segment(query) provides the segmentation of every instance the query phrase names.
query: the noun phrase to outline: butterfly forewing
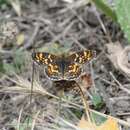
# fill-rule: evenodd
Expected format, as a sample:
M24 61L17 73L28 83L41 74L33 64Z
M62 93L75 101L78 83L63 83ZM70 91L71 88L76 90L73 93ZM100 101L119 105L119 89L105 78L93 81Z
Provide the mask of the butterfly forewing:
M60 67L58 63L58 62L60 58L60 57L57 56L46 52L34 52L32 55L33 60L40 65L45 65L44 70L45 73L47 77L51 79L52 80L57 80L61 77L60 74Z
M87 62L96 57L96 52L92 50L84 50L86 51L81 51L73 54L68 57L70 60L80 64L83 64Z
M50 65L48 64L53 64L55 61L56 63L56 61L58 57L52 54L44 52L35 52L33 53L32 54L32 59L39 64Z

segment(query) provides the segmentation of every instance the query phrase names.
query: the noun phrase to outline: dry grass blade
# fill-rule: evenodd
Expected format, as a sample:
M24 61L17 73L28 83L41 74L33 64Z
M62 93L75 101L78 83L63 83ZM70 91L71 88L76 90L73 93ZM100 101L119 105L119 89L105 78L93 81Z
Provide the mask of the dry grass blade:
M19 116L17 124L17 130L20 130L20 122L23 110L23 109L22 107L19 113Z
M20 1L18 0L9 0L9 1L16 12L18 16L21 16L22 13L21 8Z
M7 78L10 80L16 83L18 85L11 87L5 87L1 89L1 92L9 92L13 93L11 92L26 93L30 93L31 85L29 84L32 84L28 81L22 78L17 75L18 81L16 80L12 80L11 78ZM41 86L36 81L35 80L34 85L33 93L38 94L45 96L47 95L56 99L60 100L60 98L48 92ZM62 101L75 106L79 108L84 108L83 106L76 104L72 102L68 101L65 99L61 99ZM130 127L129 123L125 121L121 120L117 118L115 118L120 124ZM111 116L103 114L103 113L98 112L94 110L90 110L92 109L89 110L95 113L104 117L111 117ZM86 101L83 99L85 99L82 94L82 98L85 108L86 111L87 109L86 113L88 113L88 107L87 103L85 103Z
M20 80L16 81L18 80L13 80L9 78L11 80L16 83L17 83L17 86L9 87L5 87L1 89L1 92L11 92L11 93L15 91L15 92L22 93L20 92L25 93L29 93L30 95L30 88L31 90L30 86L31 86L29 81L26 80L22 78L17 75L17 78ZM48 92L41 86L40 86L35 80L34 85L33 93L38 94L45 96L47 95L54 98L58 100L60 100L60 98ZM86 113L88 113L88 104L83 96L84 95L81 95L82 97L83 102L85 107L82 106L72 102L68 101L67 100L62 98L61 100L64 102L68 103L68 104L76 106L78 108L80 108L85 109ZM130 127L130 124L127 122L117 118L113 117L111 118L113 118L119 122L120 124ZM89 111L93 112L101 116L106 117L111 117L111 116L101 113L91 109L89 109ZM89 117L88 119L90 119Z
M87 102L84 94L82 89L80 85L78 85L79 91L80 89L81 96L84 106L86 113L87 119L90 123L91 122L90 113L89 106Z
M31 130L35 130L34 129L38 115L39 115L40 111L38 111L34 117L33 119L32 126Z

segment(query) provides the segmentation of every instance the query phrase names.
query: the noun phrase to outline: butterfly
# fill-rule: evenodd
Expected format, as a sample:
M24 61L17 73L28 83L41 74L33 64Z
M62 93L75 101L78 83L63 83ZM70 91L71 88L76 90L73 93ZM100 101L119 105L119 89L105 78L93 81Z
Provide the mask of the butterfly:
M50 79L55 81L64 80L73 80L77 78L81 75L82 71L82 65L94 58L96 57L96 52L92 50L83 50L85 51L80 51L72 54L68 56L63 55L59 56L50 53L44 52L33 52L32 55L32 59L37 63L40 65L44 65L44 69L46 76Z

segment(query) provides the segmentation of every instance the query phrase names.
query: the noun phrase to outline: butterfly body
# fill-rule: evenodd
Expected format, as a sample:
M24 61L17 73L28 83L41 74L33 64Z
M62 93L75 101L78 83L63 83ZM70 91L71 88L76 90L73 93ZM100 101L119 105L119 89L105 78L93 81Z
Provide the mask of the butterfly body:
M73 80L77 78L81 75L82 71L82 64L83 64L90 60L94 57L95 57L95 53L93 51L87 50L85 51L78 52L76 53L71 54L73 55L67 56L64 55L58 56L48 53L44 52L34 52L32 55L33 60L39 64L40 65L44 65L45 67L45 73L49 79L50 78L52 80L57 80L55 81L62 80Z

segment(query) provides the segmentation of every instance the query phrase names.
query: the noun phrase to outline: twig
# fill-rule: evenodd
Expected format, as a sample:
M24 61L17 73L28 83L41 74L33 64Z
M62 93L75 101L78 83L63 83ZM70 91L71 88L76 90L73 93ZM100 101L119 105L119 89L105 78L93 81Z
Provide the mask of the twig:
M127 122L112 116L101 113L91 109L89 109L90 111L95 113L101 116L106 117L114 118L116 120L121 124L126 126L130 127L130 123ZM38 93L42 95L46 95L45 94L50 96L51 97L56 98L58 101L60 98L52 94L51 94L44 90L44 91L41 89L36 91L35 88L33 92ZM62 101L75 106L81 109L82 108L83 109L87 109L85 108L81 105L79 105L73 102L68 101L64 99L62 99ZM28 88L29 91L30 91L30 87L29 89L28 86L27 87L26 89L24 90L27 91L27 88ZM12 88L13 87L9 87L9 89L8 90ZM14 88L13 92L15 90Z
M12 55L14 53L12 52L14 51L4 50L0 48L0 53L5 54Z
M101 77L96 77L98 78L102 81L110 85L115 86L117 85Z
M104 101L105 101L106 105L109 109L111 114L114 116L116 115L113 107L109 100L110 95L107 93L106 92L104 88L101 84L100 81L97 81L97 85L100 91L102 92Z
M81 49L86 50L85 46L82 45L78 40L73 37L70 38L81 48Z
M66 26L64 30L58 35L53 35L54 38L53 39L51 42L47 43L46 42L45 47L46 45L47 44L47 45L52 44L56 41L60 39L60 38L65 36L70 28L73 26L74 22L73 20L68 26ZM48 27L47 29L49 29ZM50 32L49 30L48 32ZM52 32L51 34L53 34Z
M92 7L93 11L95 14L95 15L97 18L105 34L107 34L106 28L105 27L102 21L98 12L97 11L96 7L93 5Z
M115 113L119 116L130 116L130 112L126 112L124 113Z
M40 27L40 23L36 23L35 28L32 35L26 44L21 47L20 50L22 50L26 49L31 46L34 42L35 38L36 37Z
M80 130L77 126L69 122L68 121L61 118L59 119L69 126L73 128L75 128L75 130Z
M110 72L110 74L115 82L118 84L120 89L128 93L129 94L130 94L130 90L126 88L125 89L122 85L116 78L112 72Z
M117 97L109 98L109 100L112 100L110 101L115 102L119 100L130 100L130 97L128 96L123 96L121 97Z
M130 127L130 123L128 123L128 122L117 118L109 115L107 115L103 113L101 113L95 110L91 109L88 109L92 112L94 112L94 113L104 117L109 118L107 117L113 118L118 122L123 125ZM81 109L86 109L81 105L79 105L75 103L67 101L68 100L63 99L61 100L67 103L75 106ZM52 98L55 98L59 100L60 99L56 96L52 95L49 95L54 97ZM13 124L8 124L11 125Z

